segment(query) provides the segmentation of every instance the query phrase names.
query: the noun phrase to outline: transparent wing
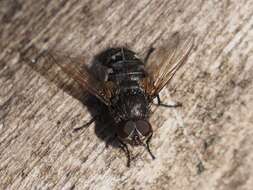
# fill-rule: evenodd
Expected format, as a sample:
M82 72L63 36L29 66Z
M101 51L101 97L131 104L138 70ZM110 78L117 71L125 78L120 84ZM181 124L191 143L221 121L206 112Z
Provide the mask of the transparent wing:
M85 61L80 57L71 57L58 52L49 52L45 53L51 58L53 63L58 65L66 74L80 85L86 90L90 93L95 96L100 100L107 105L110 105L110 99L113 95L115 91L115 85L110 82L106 82L97 80L83 63Z
M158 49L156 52L154 52L150 58L149 62L146 67L146 70L148 74L146 78L141 81L141 85L149 96L154 99L158 94L170 81L181 66L185 63L190 52L193 47L193 38L189 37L183 40L180 38L178 33L171 36L167 45Z

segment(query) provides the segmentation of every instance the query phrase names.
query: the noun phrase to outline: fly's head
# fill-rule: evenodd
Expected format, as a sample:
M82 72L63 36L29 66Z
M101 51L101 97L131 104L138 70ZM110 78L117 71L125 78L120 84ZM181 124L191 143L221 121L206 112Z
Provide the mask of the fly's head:
M121 126L118 127L118 138L119 138L123 141L135 146L144 145L144 143L152 134L153 133L152 128L150 124L147 120L131 120L121 123Z

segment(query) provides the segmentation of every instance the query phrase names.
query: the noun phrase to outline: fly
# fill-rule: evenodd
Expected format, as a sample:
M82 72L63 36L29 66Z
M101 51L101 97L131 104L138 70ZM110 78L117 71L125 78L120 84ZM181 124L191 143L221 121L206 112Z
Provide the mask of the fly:
M144 146L152 158L155 159L155 157L151 151L149 146L153 133L153 128L149 121L150 113L150 107L156 97L158 101L158 106L174 107L168 105L162 104L159 95L161 91L171 80L180 67L185 63L193 47L193 38L180 39L179 34L175 33L168 41L168 44L158 49L150 48L146 56L143 60L137 57L136 53L124 47L110 48L110 54L104 60L102 64L106 71L107 75L102 81L92 75L88 68L79 67L83 64L81 59L73 59L67 56L54 54L50 54L54 61L68 76L76 81L86 90L91 94L97 97L108 109L114 121L114 125L116 133L115 137L120 144L127 157L127 165L129 168L131 159L128 144L135 146ZM89 124L96 119L93 118ZM173 105L175 107L180 105Z

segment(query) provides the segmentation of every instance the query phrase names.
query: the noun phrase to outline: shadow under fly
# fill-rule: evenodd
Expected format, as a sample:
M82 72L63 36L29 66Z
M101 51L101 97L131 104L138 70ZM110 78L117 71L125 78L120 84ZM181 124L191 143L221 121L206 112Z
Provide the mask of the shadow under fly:
M125 153L127 157L127 165L129 168L132 157L129 149L129 145L134 146L144 146L152 159L156 159L150 148L150 143L154 129L149 121L150 113L150 107L154 100L157 99L157 106L172 107L177 107L182 105L169 105L163 104L159 96L160 91L170 82L174 75L178 70L186 61L189 54L193 46L193 39L189 37L185 39L180 38L179 34L175 32L168 41L169 43L164 46L157 49L151 48L147 51L146 57L142 59L137 56L136 53L124 47L117 47L108 49L95 56L90 68L88 68L83 64L85 60L75 57L67 56L61 53L51 52L48 54L55 64L59 66L67 75L75 81L85 90L91 95L85 102L93 118L85 126L74 129L76 131L88 126L95 121L95 132L98 137L106 141L110 137L114 137L107 142L112 145L116 143Z

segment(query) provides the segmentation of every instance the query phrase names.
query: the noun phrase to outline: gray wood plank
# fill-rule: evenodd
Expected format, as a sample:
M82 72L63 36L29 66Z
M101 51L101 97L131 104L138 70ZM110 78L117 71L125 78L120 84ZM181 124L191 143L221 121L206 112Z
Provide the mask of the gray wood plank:
M107 0L41 1L29 0L23 1L0 1L0 163L0 189L167 189L252 189L253 183L252 173L253 169L252 137L253 111L253 87L252 83L253 61L253 2L249 0L193 1L160 0L122 1ZM151 145L153 151L157 158L154 162L142 148L130 149L139 157L132 162L131 168L127 168L125 155L121 150L110 146L105 148L106 128L97 129L94 125L74 134L73 129L82 125L91 118L91 112L75 97L70 95L69 91L60 87L48 73L40 72L21 61L21 54L33 44L40 49L56 47L64 52L85 57L85 64L89 64L97 53L108 47L119 45L126 45L143 56L151 44L158 46L165 43L169 35L175 31L195 35L195 47L187 63L162 93L162 100L167 103L178 101L183 103L183 107L176 109L155 108L151 118L152 124L157 127Z

